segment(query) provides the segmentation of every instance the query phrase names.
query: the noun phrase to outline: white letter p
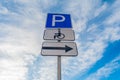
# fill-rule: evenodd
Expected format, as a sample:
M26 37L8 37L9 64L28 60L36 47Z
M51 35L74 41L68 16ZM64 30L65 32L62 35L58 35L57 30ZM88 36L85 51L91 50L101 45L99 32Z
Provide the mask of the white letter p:
M55 23L58 22L63 22L65 19L65 17L61 15L53 15L52 22L52 26L55 26ZM60 20L56 20L56 17L61 17L61 19Z

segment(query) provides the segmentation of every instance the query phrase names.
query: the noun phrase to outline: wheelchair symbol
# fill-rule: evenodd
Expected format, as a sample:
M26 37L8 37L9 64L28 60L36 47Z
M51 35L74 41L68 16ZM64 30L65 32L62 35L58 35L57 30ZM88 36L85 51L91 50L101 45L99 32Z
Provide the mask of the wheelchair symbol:
M59 39L60 40L65 38L65 35L62 33L61 33L60 29L58 29L58 33L55 33L54 38L55 39Z

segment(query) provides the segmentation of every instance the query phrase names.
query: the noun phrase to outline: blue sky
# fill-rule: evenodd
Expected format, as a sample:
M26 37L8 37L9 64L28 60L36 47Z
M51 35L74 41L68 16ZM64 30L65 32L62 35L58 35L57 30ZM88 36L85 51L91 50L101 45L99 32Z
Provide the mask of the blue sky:
M43 35L45 28L47 13L60 13L71 14L73 29L75 31L76 41L79 53L77 57L62 57L62 80L120 80L120 39L120 0L31 0L33 1L27 0L0 0L0 80L57 80L57 64L57 57L48 57L50 56L45 57L41 56L40 52L41 50L41 45L43 41Z

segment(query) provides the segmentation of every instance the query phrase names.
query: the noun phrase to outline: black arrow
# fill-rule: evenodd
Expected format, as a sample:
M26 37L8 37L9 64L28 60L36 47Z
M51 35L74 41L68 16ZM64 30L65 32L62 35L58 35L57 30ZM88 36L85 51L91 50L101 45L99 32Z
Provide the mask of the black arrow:
M65 45L65 47L42 47L42 49L53 50L65 50L65 52L67 52L73 49L74 48L68 47L70 46Z

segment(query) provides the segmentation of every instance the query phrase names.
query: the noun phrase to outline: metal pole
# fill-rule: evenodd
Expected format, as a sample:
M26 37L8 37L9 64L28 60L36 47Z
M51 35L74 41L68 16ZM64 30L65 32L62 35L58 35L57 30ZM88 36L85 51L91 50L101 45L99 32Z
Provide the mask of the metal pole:
M58 56L57 59L57 72L58 74L57 73L58 80L61 80L61 56ZM60 30L62 29L58 29L59 36L61 36L61 31ZM61 40L58 40L58 42L61 42Z
M57 74L58 80L61 80L61 56L56 57L58 58L57 61L58 61L57 64L58 64L57 66L57 70L58 76Z

